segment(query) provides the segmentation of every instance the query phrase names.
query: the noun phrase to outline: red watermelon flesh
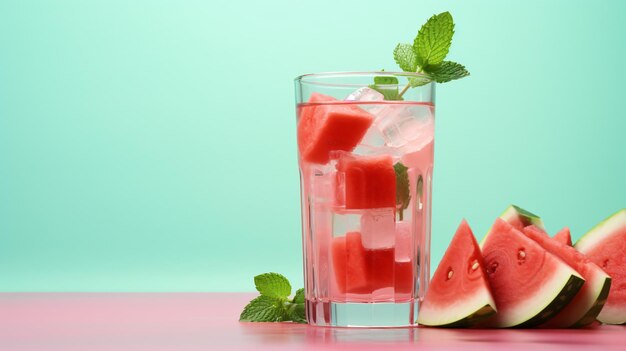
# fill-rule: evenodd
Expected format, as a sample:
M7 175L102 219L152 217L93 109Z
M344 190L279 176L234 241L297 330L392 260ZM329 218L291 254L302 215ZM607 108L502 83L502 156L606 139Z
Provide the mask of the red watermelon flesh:
M338 289L341 293L369 294L379 289L395 287L397 293L411 293L413 284L412 265L410 261L395 261L395 248L365 249L362 243L360 232L348 232L347 235L334 238L332 248L333 265Z
M411 221L405 222L400 221L395 223L395 290L396 294L412 294L414 282L413 277L413 244L412 225Z
M484 263L479 247L467 222L463 220L456 232L451 242L434 274L418 313L418 323L423 325L457 327L470 326L492 315L495 311L496 307L486 275Z
M622 209L603 221L597 225L587 233L575 244L575 248L586 255L590 260L602 268L605 272L611 276L612 281L607 302L597 318L601 322L609 324L626 324L626 209Z
M357 232L349 232L344 236L337 237L333 239L332 249L333 265L336 280L339 291L343 293L348 292L358 293L363 292L367 292L369 283L367 275L367 262L366 253L361 241L361 235Z
M414 281L413 276L413 266L412 261L408 260L401 261L401 260L395 261L394 284L396 294L411 294L413 290Z
M611 283L610 277L599 267L588 259L585 255L579 252L572 247L549 237L543 230L535 226L527 226L524 230L524 234L536 242L549 252L555 255L577 271L585 281L583 286L569 304L565 307L554 317L540 326L547 328L557 328L578 327L588 325L593 322L605 303ZM560 233L565 233L569 236L569 230L566 226Z
M570 231L568 227L566 227L561 230L553 237L557 242L571 246L572 246L572 243Z
M354 105L338 103L334 98L321 94L313 93L307 105L299 106L298 139L299 152L304 161L320 164L325 164L329 162L331 151L351 151L359 143L372 123L374 118L371 114ZM324 105L325 102L337 102L337 103Z
M346 209L396 208L396 177L392 159L390 155L361 156L345 155L339 159L337 167L340 172L343 172L343 176L345 192L344 200Z
M570 302L582 286L584 281L577 272L561 260L541 247L538 243L526 236L502 219L498 218L494 224L483 245L483 255L488 278L491 286L498 312L487 324L488 326L505 327L531 327L540 325L553 317Z

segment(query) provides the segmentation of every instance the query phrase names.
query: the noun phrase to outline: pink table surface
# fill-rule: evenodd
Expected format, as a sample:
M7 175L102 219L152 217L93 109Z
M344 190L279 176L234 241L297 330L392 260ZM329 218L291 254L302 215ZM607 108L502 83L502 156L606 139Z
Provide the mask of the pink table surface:
M300 350L307 349L346 350L461 350L578 350L582 349L613 350L626 351L626 326L601 326L577 330L474 330L419 328L373 329L325 328L287 323L239 323L237 319L242 307L256 294L244 293L0 293L0 351L39 350L114 350L118 351L129 350Z

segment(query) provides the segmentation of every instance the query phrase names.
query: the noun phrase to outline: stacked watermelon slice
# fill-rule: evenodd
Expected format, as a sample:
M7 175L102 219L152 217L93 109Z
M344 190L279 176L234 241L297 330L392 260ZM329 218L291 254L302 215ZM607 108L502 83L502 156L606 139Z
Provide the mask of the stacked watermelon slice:
M596 321L611 324L626 324L626 209L617 212L595 227L573 246L569 229L564 228L551 238L546 232L541 219L532 213L516 206L510 206L495 222L479 246L467 223L462 222L435 273L420 309L418 321L421 325L449 327L517 327L564 328L589 326Z

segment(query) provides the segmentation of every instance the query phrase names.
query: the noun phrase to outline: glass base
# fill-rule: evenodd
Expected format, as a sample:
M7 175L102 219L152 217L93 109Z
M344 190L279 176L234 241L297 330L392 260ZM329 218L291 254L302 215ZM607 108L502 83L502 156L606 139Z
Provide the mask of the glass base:
M383 327L405 327L416 326L418 307L417 301L398 302L360 303L351 303L307 301L306 306L307 320L310 325L321 326L380 328Z

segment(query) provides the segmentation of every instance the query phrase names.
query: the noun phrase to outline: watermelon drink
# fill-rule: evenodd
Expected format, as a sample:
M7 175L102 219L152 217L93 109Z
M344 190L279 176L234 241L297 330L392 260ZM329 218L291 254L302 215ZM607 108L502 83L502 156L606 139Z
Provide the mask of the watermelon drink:
M397 97L410 79L419 79L419 74L377 72L367 73L319 74L301 76L296 79L297 109L297 132L301 186L305 287L307 319L310 324L326 326L404 326L415 325L420 300L424 295L429 275L429 254L434 134L434 84L430 83L409 90ZM372 84L374 76L389 78L389 84Z

